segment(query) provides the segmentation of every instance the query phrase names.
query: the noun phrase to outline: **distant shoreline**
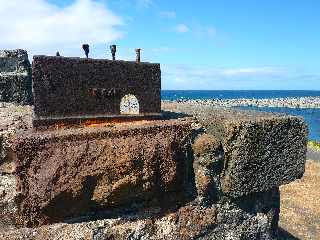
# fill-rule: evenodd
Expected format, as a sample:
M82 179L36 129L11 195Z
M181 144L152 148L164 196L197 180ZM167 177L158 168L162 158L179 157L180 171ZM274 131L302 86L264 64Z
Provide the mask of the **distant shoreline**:
M320 97L288 97L286 98L275 98L251 99L247 98L231 99L220 99L216 98L210 99L187 99L181 98L173 101L174 102L180 102L192 104L203 105L209 105L223 107L274 107L297 108L316 108L316 109L320 108ZM165 102L173 102L170 100L162 100Z

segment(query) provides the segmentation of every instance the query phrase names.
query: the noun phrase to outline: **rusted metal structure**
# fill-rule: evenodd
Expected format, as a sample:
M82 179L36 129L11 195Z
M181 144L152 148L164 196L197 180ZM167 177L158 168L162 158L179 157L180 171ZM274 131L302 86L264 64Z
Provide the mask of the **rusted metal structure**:
M34 107L35 117L33 122L34 126L48 125L54 123L74 123L81 122L85 120L118 118L125 119L142 119L159 117L161 114L161 75L160 64L156 64L132 61L114 61L102 59L79 58L75 58L51 56L34 56L33 60L32 71L34 103Z

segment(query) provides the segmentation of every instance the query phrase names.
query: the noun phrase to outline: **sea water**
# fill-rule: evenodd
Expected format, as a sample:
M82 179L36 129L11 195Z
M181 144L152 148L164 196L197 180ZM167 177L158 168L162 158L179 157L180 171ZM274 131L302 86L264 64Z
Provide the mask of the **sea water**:
M233 90L162 90L162 99L165 100L193 99L238 99L242 98L255 99L286 98L293 97L320 97L320 91L305 91L301 90L291 91L277 90L273 91L257 90L239 90L241 91ZM309 139L313 140L320 141L320 109L310 108L302 108L304 109L296 108L272 107L253 107L238 107L236 108L261 111L282 113L299 116L303 117L308 125L309 129Z

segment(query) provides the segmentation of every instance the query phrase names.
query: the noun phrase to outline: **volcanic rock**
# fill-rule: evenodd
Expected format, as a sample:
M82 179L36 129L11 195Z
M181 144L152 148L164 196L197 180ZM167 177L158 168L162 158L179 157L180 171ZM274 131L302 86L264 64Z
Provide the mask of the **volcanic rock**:
M31 70L31 66L29 61L27 52L24 50L19 49L15 50L0 50L0 101L5 102L13 102L25 104L32 104L32 89Z

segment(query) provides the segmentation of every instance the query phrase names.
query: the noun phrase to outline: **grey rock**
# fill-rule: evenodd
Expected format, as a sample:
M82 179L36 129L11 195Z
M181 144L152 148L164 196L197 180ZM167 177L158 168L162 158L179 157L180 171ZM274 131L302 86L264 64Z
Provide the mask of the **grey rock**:
M220 179L222 190L224 194L235 198L259 192L264 192L279 186L293 181L303 176L306 157L308 129L302 118L279 114L236 110L220 108L209 106L200 106L188 104L167 103L162 105L165 110L171 110L181 112L195 116L208 134L212 135L222 143L224 154L224 164Z
M31 70L31 66L29 61L27 52L24 50L19 49L15 50L0 50L0 101L7 102L14 102L24 104L32 104L32 89Z
M16 226L17 218L16 220L18 207L15 201L18 194L16 187L17 182L15 174L16 166L10 155L12 153L10 150L12 141L15 137L16 132L22 129L27 129L32 127L32 107L28 106L24 106L18 105L11 103L5 103L1 102L0 105L0 231L5 230L14 229Z
M5 103L1 102L0 105L0 175L5 174L13 174L15 171L15 165L10 155L11 153L10 149L16 132L22 129L28 129L32 127L32 106L24 106L18 105L11 103Z
M194 157L193 167L195 176L195 181L198 195L198 199L199 203L205 204L209 204L216 201L220 198L222 194L221 189L220 178L220 174L222 173L224 158L224 153L221 142L217 141L217 140L214 136L207 134L203 134L198 136L193 145Z
M16 222L17 206L15 203L15 197L17 196L16 185L16 180L14 175L0 175L0 231L6 229L14 229Z

